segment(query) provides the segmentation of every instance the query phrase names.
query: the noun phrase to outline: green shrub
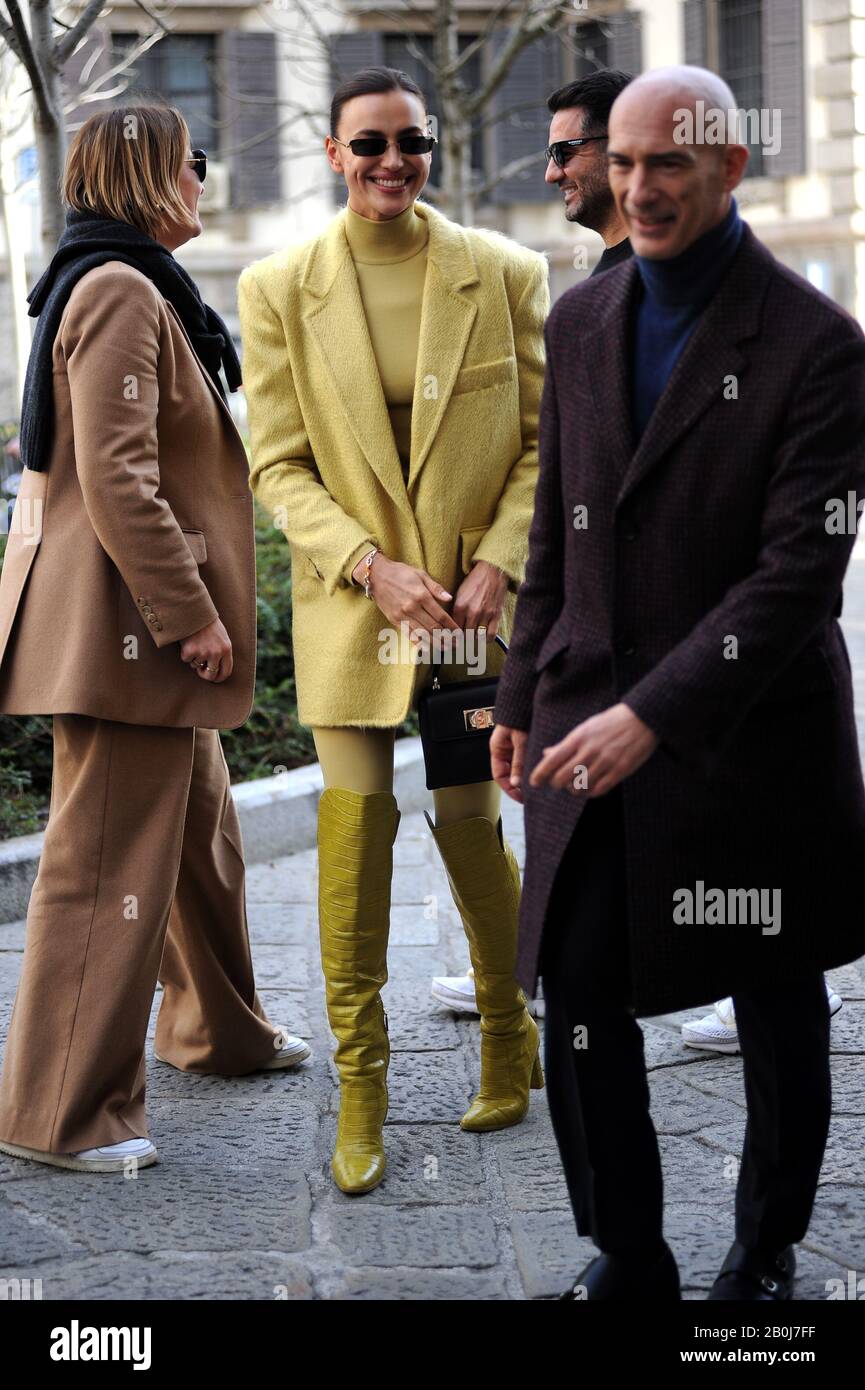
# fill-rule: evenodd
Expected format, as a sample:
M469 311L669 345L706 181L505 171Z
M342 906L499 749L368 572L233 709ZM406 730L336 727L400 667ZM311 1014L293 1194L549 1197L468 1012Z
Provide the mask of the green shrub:
M291 768L315 762L316 758L311 732L297 721L294 663L291 641L291 588L289 554L285 539L256 502L257 598L258 642L256 696L253 710L245 726L221 734L233 783L270 776L281 768ZM16 717L0 715L0 839L30 833L44 828L50 799L52 746L50 717ZM398 733L417 733L417 718L413 714ZM6 541L0 535L0 562Z

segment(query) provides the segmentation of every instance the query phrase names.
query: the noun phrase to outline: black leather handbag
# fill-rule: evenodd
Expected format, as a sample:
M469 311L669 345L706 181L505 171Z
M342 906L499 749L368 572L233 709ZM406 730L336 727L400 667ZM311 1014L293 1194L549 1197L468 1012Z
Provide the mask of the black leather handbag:
M426 772L426 785L428 789L477 783L491 780L490 740L494 724L493 713L499 677L477 677L457 682L441 684L438 679L439 663L433 663L433 684L421 693L418 700L418 715ZM504 651L509 648L497 634L495 640Z

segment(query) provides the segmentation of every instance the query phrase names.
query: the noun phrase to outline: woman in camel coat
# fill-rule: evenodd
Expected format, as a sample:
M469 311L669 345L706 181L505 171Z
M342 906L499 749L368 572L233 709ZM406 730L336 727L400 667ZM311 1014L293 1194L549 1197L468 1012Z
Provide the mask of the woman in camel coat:
M207 165L202 151L190 153L187 124L173 108L141 106L94 115L78 132L70 148L64 186L68 222L51 265L29 299L40 320L29 362L21 434L24 469L0 581L0 711L10 715L53 714L54 760L50 816L28 915L24 961L0 1078L0 1151L63 1167L106 1172L155 1162L144 1110L144 1044L157 976L165 985L155 1041L159 1058L187 1071L235 1074L296 1063L310 1050L267 1021L255 992L245 917L243 848L217 728L241 725L253 702L256 626L254 536L245 451L224 397L220 365L235 389L240 369L227 331L170 252L202 230L196 209Z
M432 142L423 95L406 74L386 68L361 71L336 90L326 148L331 168L345 178L349 204L316 239L253 264L240 279L240 308L253 461L251 485L289 541L292 570L294 652L300 720L311 725L326 787L319 806L319 913L323 967L342 1095L332 1173L344 1192L366 1192L383 1178L388 1039L379 991L386 980L392 846L400 816L392 792L394 735L431 675L429 656L445 632L460 633L468 659L442 666L443 681L464 678L479 652L490 675L501 667L501 652L483 637L507 636L525 561L537 471L537 419L543 372L542 328L548 304L546 260L496 233L464 229L416 198L427 180ZM502 835L498 787L491 781L436 790L434 835L468 936L481 1016L481 1087L461 1122L464 1130L491 1130L518 1123L527 1111L530 1086L542 1086L537 1030L513 977L520 884L516 862Z

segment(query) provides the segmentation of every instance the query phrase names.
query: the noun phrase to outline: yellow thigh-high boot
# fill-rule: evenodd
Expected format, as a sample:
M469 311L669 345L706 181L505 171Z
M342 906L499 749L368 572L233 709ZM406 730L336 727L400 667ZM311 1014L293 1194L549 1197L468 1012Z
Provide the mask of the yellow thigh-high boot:
M427 814L427 820L445 866L451 891L465 928L474 974L477 1003L481 1018L481 1088L461 1122L463 1130L482 1131L498 1130L519 1123L527 1114L530 1088L541 1089L544 1083L539 1054L539 1032L527 1010L525 996L514 979L520 894L520 872L511 848L503 838L501 818L496 825L485 817L474 817L437 827Z
M388 1107L386 1079L389 1056L387 1022L379 992L387 980L387 949L389 930L393 845L400 817L394 796L385 790L365 794L342 788L327 788L320 797L318 817L319 903L320 942L329 1024L338 1044L333 1057L340 1077L340 1105L336 1144L331 1165L335 1182L344 1192L363 1193L375 1187L384 1175L386 1160L381 1133Z

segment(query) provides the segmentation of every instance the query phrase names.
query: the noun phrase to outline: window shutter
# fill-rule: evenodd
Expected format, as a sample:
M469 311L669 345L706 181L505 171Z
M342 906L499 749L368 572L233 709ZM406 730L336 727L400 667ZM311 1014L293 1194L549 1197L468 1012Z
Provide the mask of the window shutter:
M384 36L380 33L369 31L354 31L333 35L331 43L332 84L334 88L355 72L369 67L384 65Z
M764 154L764 166L766 175L780 177L804 173L806 163L805 138L804 47L802 0L763 0L763 42L764 92L763 105L770 110L781 110L781 148L777 155Z
M685 64L697 66L706 66L707 54L706 11L705 0L684 0L683 11Z
M372 31L352 31L332 35L330 47L331 71L331 96L340 83L356 72L369 67L386 65L384 34ZM331 174L334 202L340 207L347 199L346 185L341 175Z
M546 192L543 180L544 170L542 152L547 143L550 115L546 105L547 98L562 82L561 43L557 35L543 36L522 50L493 98L496 113L505 113L493 126L494 172L512 161L528 155L538 154L537 165L496 184L491 200L499 205L523 201L545 201ZM502 30L497 41L500 48L507 41L508 33Z
M609 61L611 67L636 75L643 71L642 40L642 13L635 11L627 11L619 15L610 16L606 22L610 30L609 49Z
M242 209L277 203L281 197L280 164L276 151L279 135L275 132L279 122L275 35L271 32L228 30L224 33L227 89L226 98L226 128L223 138L229 150L231 201L233 207ZM248 145L257 136L263 137L258 144ZM241 101L241 96L255 100Z

